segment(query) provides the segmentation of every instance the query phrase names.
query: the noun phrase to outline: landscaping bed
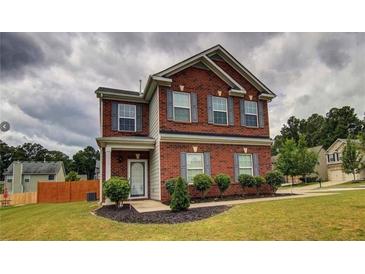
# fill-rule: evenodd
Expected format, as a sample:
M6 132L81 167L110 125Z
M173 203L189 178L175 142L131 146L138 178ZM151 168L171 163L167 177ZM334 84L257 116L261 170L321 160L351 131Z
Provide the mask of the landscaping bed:
M127 223L159 224L171 224L189 222L205 219L221 213L229 209L229 206L219 206L189 209L185 211L177 212L165 211L161 211L141 213L137 212L134 208L129 206L129 204L125 204L122 208L117 208L113 205L104 206L96 210L95 211L96 215L107 218L117 221Z

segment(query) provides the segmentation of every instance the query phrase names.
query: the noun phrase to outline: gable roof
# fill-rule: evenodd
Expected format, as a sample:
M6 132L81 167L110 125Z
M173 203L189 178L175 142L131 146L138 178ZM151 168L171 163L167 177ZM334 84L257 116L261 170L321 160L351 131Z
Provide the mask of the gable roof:
M226 50L220 44L214 46L165 69L157 73L150 75L142 94L137 92L99 87L95 92L99 98L105 96L109 98L121 99L127 99L134 101L148 102L152 97L158 85L165 86L171 86L172 81L169 77L178 72L187 68L201 63L213 72L231 87L230 94L236 96L243 96L246 92L246 90L212 60L220 59L226 62L256 88L260 93L259 98L270 100L276 97L276 95Z
M335 140L327 150L326 153L327 151L327 153L331 151L331 150L337 143L341 143L340 146L344 144L346 144L347 140L348 139L339 138ZM355 139L352 139L350 140L356 143L359 143L359 140Z
M27 174L31 175L34 174L38 174L49 175L47 174L53 175L57 174L60 169L64 169L64 166L62 161L54 162L33 162L25 161L20 163L22 163L22 174ZM13 162L4 173L4 175L12 175L13 173Z

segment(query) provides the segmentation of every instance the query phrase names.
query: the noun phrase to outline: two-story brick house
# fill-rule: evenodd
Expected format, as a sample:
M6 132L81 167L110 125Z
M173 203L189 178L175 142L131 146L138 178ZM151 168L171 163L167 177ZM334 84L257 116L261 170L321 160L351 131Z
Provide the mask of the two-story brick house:
M146 198L165 201L169 198L164 184L170 177L182 176L190 183L195 174L204 173L211 175L225 173L231 176L233 182L226 194L232 194L241 191L237 181L239 174L244 173L255 175L262 175L271 170L271 142L269 130L268 104L276 95L260 81L221 46L217 45L149 77L143 93L99 87L96 91L100 104L100 119L101 137L96 139L101 151L101 182L113 176L121 176L130 179L132 189L131 198ZM218 189L214 186L207 195L215 195ZM190 186L191 195L197 195Z

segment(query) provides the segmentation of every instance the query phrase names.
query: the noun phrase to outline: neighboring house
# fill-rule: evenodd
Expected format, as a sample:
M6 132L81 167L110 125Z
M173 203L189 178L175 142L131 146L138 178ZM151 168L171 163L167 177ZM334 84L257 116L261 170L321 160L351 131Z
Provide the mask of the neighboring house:
M58 162L24 162L14 161L8 168L4 173L6 185L9 193L33 192L37 192L37 181L65 181L65 171L64 166L62 161Z
M322 147L324 146L318 146L310 148L309 149L309 150L315 152L318 156L318 162L315 167L315 172L318 177L321 178L322 181L327 181L328 179L328 172L326 156L326 150Z
M204 173L210 175L225 173L232 177L233 184L228 193L241 191L237 184L239 174L264 175L271 170L271 141L269 131L268 103L277 96L221 46L217 45L149 77L143 92L138 92L100 87L95 92L99 100L101 136L96 140L101 152L100 182L114 176L121 176L129 179L131 184L131 199L146 198L164 201L170 198L164 184L169 178L183 176L190 184L195 174ZM192 191L193 196L198 194Z
M328 177L329 181L349 181L353 180L353 175L351 174L346 174L343 169L342 164L342 154L344 149L346 145L346 139L337 139L327 150L326 154L328 170ZM365 169L363 169L357 174L356 175L356 179L364 179L365 177ZM357 142L357 139L352 141Z
M322 181L326 181L328 180L327 167L326 154L326 150L322 147L324 146L315 146L317 147L308 148L309 151L311 151L315 152L318 156L318 162L315 167L314 172L314 174L309 175L311 176L318 176ZM271 157L272 166L273 170L276 168L276 163L278 159L279 155L276 155ZM295 176L294 179L294 183L298 183L301 182L299 178L302 176ZM291 180L286 180L288 181L292 180L290 179Z

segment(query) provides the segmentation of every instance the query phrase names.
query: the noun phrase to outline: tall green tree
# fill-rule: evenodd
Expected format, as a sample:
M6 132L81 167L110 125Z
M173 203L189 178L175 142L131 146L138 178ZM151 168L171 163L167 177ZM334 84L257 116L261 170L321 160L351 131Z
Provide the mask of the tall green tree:
M96 160L100 159L99 151L94 149L92 146L88 146L84 149L79 151L74 155L73 154L73 159L76 169L77 170L73 170L78 172L78 174L87 174L87 178L90 179L94 179Z
M349 106L345 106L341 108L333 108L326 114L325 131L322 142L323 146L327 149L333 142L339 138L347 138L349 133L355 136L360 132L364 122L360 120L357 116L354 109Z
M13 147L8 146L6 143L1 140L0 141L0 180L4 180L4 176L3 174L4 172L12 162Z
M288 119L287 124L283 125L282 129L281 130L281 134L285 140L288 139L292 139L297 143L299 140L300 134L306 133L305 132L306 122L304 119L299 119L294 116L292 116Z
M346 145L343 151L342 160L342 165L344 169L344 171L348 174L353 174L354 180L356 180L356 173L358 173L361 163L362 157L361 153L358 149L358 147L355 143L354 141L349 138L348 137L346 144Z
M298 160L297 173L303 176L303 177L306 183L307 181L307 175L308 175L314 172L315 167L318 162L318 156L315 152L308 150L306 141L304 135L301 135L297 146L297 151L298 155L297 156Z
M73 168L73 163L72 159L69 158L69 156L62 152L54 150L47 152L45 157L46 161L62 161L64 164L66 174L68 174Z

